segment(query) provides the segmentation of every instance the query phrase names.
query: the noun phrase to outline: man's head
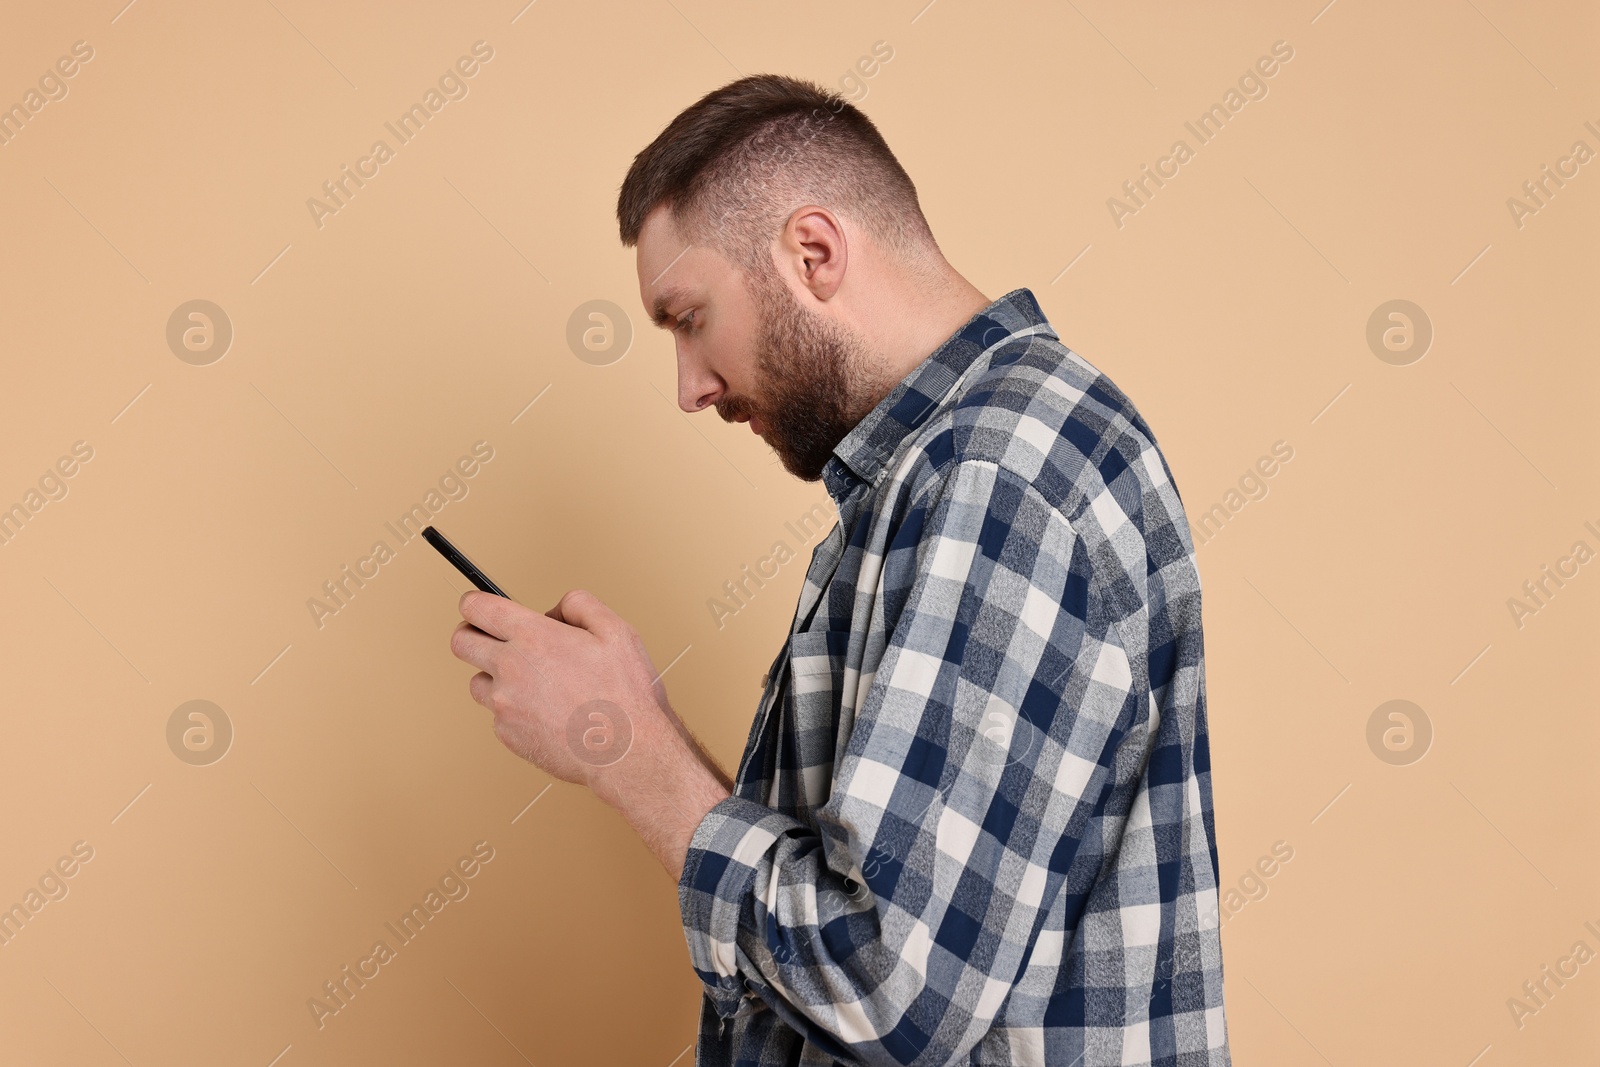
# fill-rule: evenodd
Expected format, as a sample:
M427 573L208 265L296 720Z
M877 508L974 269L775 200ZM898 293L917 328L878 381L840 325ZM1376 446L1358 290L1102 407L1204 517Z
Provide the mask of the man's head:
M691 413L713 403L724 421L749 421L795 477L816 481L834 446L898 380L880 357L878 324L907 284L936 281L947 267L920 209L915 187L870 120L843 97L801 80L759 74L716 89L679 114L635 159L622 186L617 209L622 243L636 248L641 300L657 326L673 329L677 351L680 407Z

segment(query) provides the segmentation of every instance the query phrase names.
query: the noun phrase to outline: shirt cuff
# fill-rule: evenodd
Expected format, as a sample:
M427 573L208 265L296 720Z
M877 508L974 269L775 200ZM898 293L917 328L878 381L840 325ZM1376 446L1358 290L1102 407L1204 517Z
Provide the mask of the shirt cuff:
M750 977L741 971L737 940L742 920L755 926L751 887L759 868L771 865L770 850L781 834L804 829L803 823L736 794L719 801L706 813L691 837L678 887L682 923L692 965L717 1013L725 1019L734 1016L744 1000L756 997Z

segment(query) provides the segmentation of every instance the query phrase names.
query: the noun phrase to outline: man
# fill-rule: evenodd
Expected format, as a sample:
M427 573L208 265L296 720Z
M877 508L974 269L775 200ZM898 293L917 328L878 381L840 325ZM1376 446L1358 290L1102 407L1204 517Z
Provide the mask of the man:
M673 713L637 634L587 592L569 592L546 618L496 597L469 592L452 649L484 670L470 682L507 746L564 780L584 783L623 813L676 879L690 960L704 987L696 1064L1227 1065L1198 574L1179 496L1151 431L1116 385L1063 345L1026 288L991 301L941 256L907 176L868 118L835 94L787 77L758 75L713 91L679 115L634 161L618 196L621 240L636 249L641 298L653 321L675 333L680 407L750 424L796 478L824 481L840 520L814 553L789 637L775 659L736 778L728 781ZM566 741L573 721L630 736L622 757L599 761Z

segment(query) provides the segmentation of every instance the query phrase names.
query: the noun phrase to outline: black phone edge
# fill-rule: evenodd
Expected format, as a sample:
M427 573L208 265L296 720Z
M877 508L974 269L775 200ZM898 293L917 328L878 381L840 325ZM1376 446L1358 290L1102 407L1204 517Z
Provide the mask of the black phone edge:
M497 585L462 553L440 532L431 525L424 528L422 532L424 538L460 572L480 590L511 600L514 599Z

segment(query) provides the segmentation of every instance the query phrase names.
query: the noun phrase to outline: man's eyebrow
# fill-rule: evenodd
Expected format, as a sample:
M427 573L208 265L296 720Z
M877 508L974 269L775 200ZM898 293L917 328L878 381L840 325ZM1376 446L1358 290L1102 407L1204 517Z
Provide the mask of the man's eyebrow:
M669 317L666 309L668 305L684 299L689 295L689 288L682 286L674 286L666 289L655 297L652 307L652 319L656 326L664 328Z

